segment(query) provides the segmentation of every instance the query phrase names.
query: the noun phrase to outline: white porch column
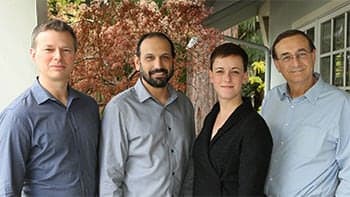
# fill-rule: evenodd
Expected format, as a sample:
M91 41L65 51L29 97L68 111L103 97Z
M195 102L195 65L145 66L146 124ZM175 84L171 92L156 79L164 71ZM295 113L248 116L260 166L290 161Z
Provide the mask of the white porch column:
M46 20L47 6L46 0L2 0L0 8L0 41L1 45L0 50L0 91L2 92L0 98L0 111L4 109L11 101L32 84L35 78L36 68L31 62L29 54L31 35L32 30L37 23Z

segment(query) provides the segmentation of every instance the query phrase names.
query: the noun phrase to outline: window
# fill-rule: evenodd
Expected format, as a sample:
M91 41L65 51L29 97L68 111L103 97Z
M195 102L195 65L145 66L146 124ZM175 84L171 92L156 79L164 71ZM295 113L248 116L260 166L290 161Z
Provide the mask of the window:
M342 9L336 11L329 15L322 18L316 19L313 23L306 26L299 28L302 30L313 39L317 49L317 58L318 67L314 68L320 73L322 77L325 81L349 92L350 92L350 22L350 6L347 6Z

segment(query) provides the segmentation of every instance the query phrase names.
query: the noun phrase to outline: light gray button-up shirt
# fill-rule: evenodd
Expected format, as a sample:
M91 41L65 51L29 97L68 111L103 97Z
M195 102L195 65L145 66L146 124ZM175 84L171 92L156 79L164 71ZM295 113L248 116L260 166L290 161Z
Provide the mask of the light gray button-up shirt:
M186 96L169 87L170 96L166 105L159 104L149 93L145 88L139 79L135 86L121 93L113 98L106 106L103 117L100 156L100 196L133 196L154 197L179 196L186 184L193 184L191 183L185 183L185 177L190 166L190 153L194 137L194 119L193 106Z
M350 96L346 93L325 83L320 77L316 84L302 96L293 99L289 96L286 84L281 85L271 90L265 98L262 109L262 113L270 128L273 139L273 149L265 191L268 196L279 197L310 196L320 196L324 197L337 196L350 196Z

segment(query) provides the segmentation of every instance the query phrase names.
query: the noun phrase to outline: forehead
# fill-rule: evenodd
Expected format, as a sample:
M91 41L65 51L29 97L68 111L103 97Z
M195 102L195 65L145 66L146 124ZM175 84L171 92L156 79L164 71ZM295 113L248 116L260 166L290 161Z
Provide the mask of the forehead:
M166 39L158 37L150 37L152 38L147 38L144 40L143 41L140 46L140 50L141 54L154 53L167 53L171 54L171 46L169 42Z
M307 39L304 36L300 35L295 35L283 39L278 42L275 47L275 50L277 54L288 52L294 52L299 50L302 49L310 50L309 44Z
M220 56L216 57L213 63L213 68L222 67L227 67L234 68L232 67L239 68L243 68L243 60L241 56L237 55L231 55L227 56Z
M43 31L39 33L35 39L36 43L36 44L40 45L41 44L45 45L50 44L54 44L58 43L68 45L72 45L73 47L74 43L73 38L69 32L64 31L46 30L48 31Z

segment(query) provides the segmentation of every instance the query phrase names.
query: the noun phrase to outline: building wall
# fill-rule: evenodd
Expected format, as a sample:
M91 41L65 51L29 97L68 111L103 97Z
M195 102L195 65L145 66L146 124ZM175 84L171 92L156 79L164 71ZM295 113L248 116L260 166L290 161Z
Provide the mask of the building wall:
M35 67L31 62L29 54L31 34L32 29L36 25L38 20L43 20L43 16L46 10L37 10L37 7L46 8L46 0L10 0L8 1L2 1L0 8L0 42L2 47L0 49L0 81L2 93L0 99L0 111L4 109L12 100L33 83L36 74Z
M276 36L283 31L289 29L294 28L295 21L299 21L303 19L307 15L315 10L316 10L330 2L329 0L312 0L304 1L306 0L283 1L278 1L273 0L269 1L270 5L269 28L269 45L271 46ZM282 75L277 71L272 60L271 73L271 88L284 82ZM311 20L313 18L307 18ZM309 20L304 22L310 22Z

